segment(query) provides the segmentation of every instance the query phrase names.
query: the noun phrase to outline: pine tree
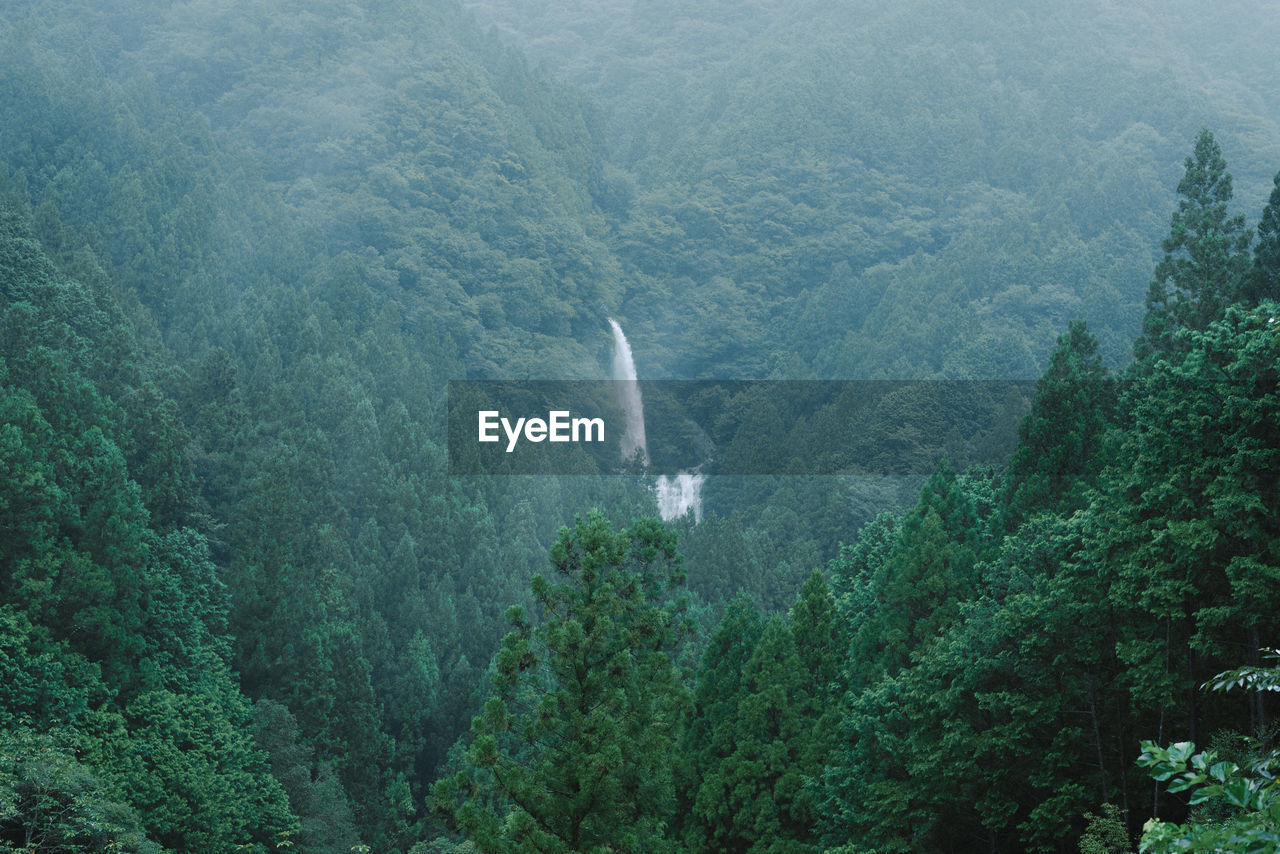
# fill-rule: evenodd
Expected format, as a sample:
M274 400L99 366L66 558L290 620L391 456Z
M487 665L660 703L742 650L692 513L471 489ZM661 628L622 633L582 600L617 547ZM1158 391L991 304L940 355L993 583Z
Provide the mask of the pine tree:
M894 549L872 579L875 599L871 614L859 627L852 643L852 663L865 680L883 674L892 674L908 664L913 654L930 643L957 618L960 604L974 594L975 567L985 540L985 527L963 480L944 464L923 487L918 505L907 514L898 532Z
M1257 229L1257 241L1253 250L1253 262L1250 290L1248 294L1251 302L1269 299L1280 300L1280 172L1274 177L1274 186L1268 202L1263 211Z
M1082 493L1105 462L1104 438L1109 425L1114 421L1118 403L1116 384L1098 355L1098 341L1088 332L1083 321L1077 321L1059 338L1048 369L1038 382L1032 409L1019 427L1019 442L1010 462L1007 491L1008 521L1013 524L1037 510L1061 510L1081 505Z
M1146 299L1147 312L1135 352L1140 362L1159 355L1169 356L1183 348L1175 342L1175 334L1181 327L1202 330L1228 306L1240 300L1246 291L1249 275L1248 248L1252 238L1242 216L1228 216L1228 205L1232 197L1232 181L1220 148L1210 131L1203 128L1195 143L1194 155L1185 160L1185 174L1178 186L1179 204L1172 217L1170 236L1162 242L1163 258L1157 266Z
M804 584L788 620L776 615L761 631L759 618L744 595L735 600L705 653L695 700L699 711L688 731L690 749L703 745L697 754L697 781L685 842L694 851L807 852L816 850L813 828L817 815L817 801L807 782L819 775L833 748L839 721L838 680L845 642L832 595L820 571L815 570Z
M679 809L684 819L686 845L694 850L704 850L720 833L713 818L722 812L713 805L717 798L716 782L708 777L734 750L733 737L743 669L753 653L763 631L763 623L750 597L741 590L728 606L701 659L691 712L681 738L682 749L679 754L678 785Z
M674 661L687 630L684 600L670 601L684 579L672 533L655 520L644 520L616 533L606 518L594 513L561 534L551 553L557 581L536 576L531 585L540 613L535 625L517 605L507 612L513 627L497 655L493 694L472 726L473 739L462 772L433 786L433 806L484 852L587 852L612 850L658 852L672 850L669 823L674 806L671 760L679 714L686 693Z
M864 622L873 616L876 607L873 580L890 557L897 539L899 520L891 512L883 511L860 529L856 544L843 546L837 558L830 563L830 569L837 610L849 634L855 634Z
M743 673L743 693L735 723L736 750L721 768L729 790L733 818L729 849L757 852L813 849L795 844L809 835L812 813L803 799L803 770L799 762L808 733L801 711L805 700L805 673L786 620L779 616L770 621Z

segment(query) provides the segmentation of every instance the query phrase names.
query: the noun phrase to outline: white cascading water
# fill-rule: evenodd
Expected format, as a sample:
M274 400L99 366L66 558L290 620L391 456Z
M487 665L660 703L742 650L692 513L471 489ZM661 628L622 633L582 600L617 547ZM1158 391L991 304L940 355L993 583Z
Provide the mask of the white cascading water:
M619 401L624 410L627 421L627 428L621 442L621 451L624 459L631 460L638 449L641 453L644 464L648 464L647 444L645 432L642 400L631 350L620 325L612 318L607 318L612 330L615 346L613 365L613 378L623 384L619 388Z
M673 477L663 475L658 477L654 489L661 518L666 521L683 516L692 508L696 522L701 519L701 502L700 491L706 475L698 473L681 472Z
M648 463L647 445L644 426L643 405L631 349L619 324L612 318L607 318L613 333L615 345L613 368L614 379L622 382L619 400L627 417L627 430L621 442L621 449L624 459L631 459L638 448L644 461ZM705 476L699 473L681 472L674 476L658 476L654 488L661 518L666 521L681 517L692 509L696 522L701 516L701 489Z

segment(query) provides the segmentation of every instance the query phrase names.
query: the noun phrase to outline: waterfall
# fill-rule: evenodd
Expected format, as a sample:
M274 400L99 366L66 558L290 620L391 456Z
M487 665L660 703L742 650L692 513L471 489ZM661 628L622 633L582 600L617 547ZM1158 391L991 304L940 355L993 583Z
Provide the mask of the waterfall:
M612 330L615 347L613 366L614 379L621 382L619 398L626 416L627 429L620 444L623 459L631 460L638 449L645 464L649 462L646 441L642 399L631 349L619 324L612 318L607 318ZM683 516L692 508L696 520L700 519L701 511L700 491L705 476L699 473L682 472L672 477L664 475L658 477L653 487L662 520L667 521Z
M657 478L654 489L658 504L660 517L665 521L683 516L692 508L696 521L701 519L701 499L700 492L705 475L698 473L682 472L672 477L663 475Z
M644 423L643 406L631 349L619 324L612 318L607 318L612 330L615 346L613 365L613 379L622 382L619 393L620 403L624 410L627 422L626 432L621 441L622 458L630 461L639 449L644 465L648 464L647 446Z

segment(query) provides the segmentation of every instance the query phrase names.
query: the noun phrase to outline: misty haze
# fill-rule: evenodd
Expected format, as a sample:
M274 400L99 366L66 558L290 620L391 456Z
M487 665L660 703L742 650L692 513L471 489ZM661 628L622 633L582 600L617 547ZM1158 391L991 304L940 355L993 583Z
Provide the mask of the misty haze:
M30 0L0 4L0 851L384 854L1055 852L1280 851L1276 689L1280 681L1280 7L1274 2L755 2L751 0ZM492 457L478 451L490 380L533 408L539 381L582 381L584 399L553 409L626 426L553 462L549 409L502 410ZM906 381L870 404L858 397L881 381ZM662 381L697 381L679 401Z

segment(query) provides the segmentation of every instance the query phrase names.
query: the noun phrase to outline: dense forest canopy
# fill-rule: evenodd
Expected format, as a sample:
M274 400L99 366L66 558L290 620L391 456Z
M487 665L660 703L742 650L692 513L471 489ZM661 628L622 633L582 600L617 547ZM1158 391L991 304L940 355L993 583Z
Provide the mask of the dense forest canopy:
M1277 159L1276 95L1260 82L1280 69L1265 33L1275 34L1264 10L1244 8L1207 17L1192 4L1068 4L856 3L531 3L490 0L469 4L482 21L558 73L599 96L616 165L635 185L625 256L663 287L670 314L648 303L639 321L676 351L655 370L833 376L1037 376L1050 340L1074 317L1088 320L1112 365L1124 363L1140 317L1133 294L1143 292L1186 144L1205 123L1227 142L1245 210L1261 209ZM742 317L755 336L717 334L723 319ZM657 233L644 220L656 218L667 226Z
M1280 646L1280 175L1280 18L1272 4L933 4L383 0L34 0L0 13L0 851L645 851L1131 851L1148 819L1148 850L1275 850L1273 708L1265 649ZM645 476L450 476L445 421L448 381L605 378L615 355L608 317L625 327L642 378L1040 379L1007 466L959 471L943 459L929 478L711 477L702 491L702 513L662 522ZM744 399L711 431L726 449L761 428L784 447L792 435L766 400ZM887 416L881 432L915 448L934 446ZM1201 690L1219 672L1243 666L1226 691Z

